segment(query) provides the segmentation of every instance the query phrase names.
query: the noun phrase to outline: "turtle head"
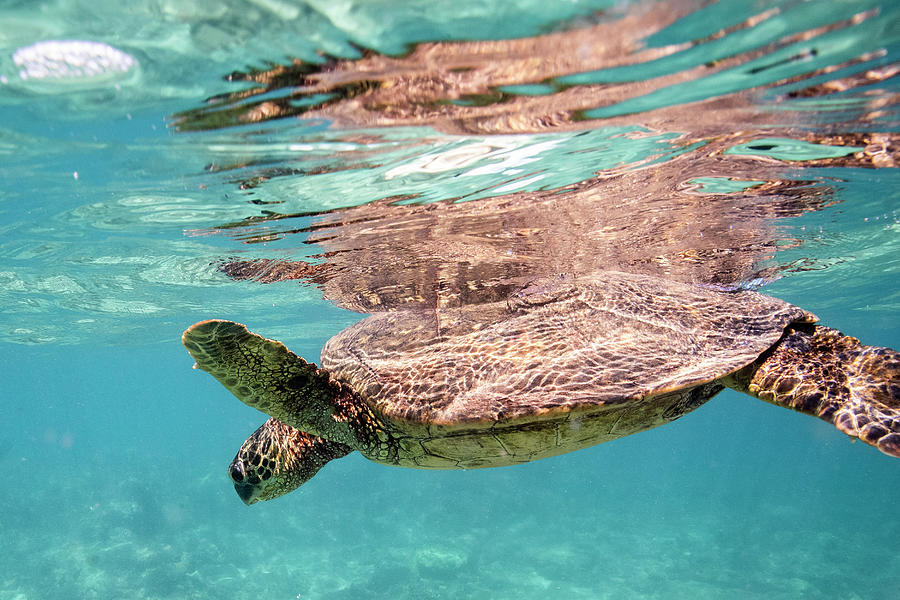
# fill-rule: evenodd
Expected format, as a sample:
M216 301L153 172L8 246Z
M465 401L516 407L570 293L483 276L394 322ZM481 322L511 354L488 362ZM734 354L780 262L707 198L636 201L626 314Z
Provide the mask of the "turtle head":
M314 476L322 466L332 459L342 457L351 451L350 447L302 432L273 418L259 427L243 444L228 468L228 475L242 501L248 505L278 497L294 490Z

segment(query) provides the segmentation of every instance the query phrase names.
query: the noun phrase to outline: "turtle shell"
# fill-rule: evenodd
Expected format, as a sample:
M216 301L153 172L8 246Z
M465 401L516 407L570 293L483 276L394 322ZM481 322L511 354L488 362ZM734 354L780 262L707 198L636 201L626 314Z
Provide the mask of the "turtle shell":
M433 310L406 310L375 314L342 331L328 342L322 352L322 365L332 376L350 385L385 421L402 430L417 431L425 425L429 432L473 429L558 419L566 414L602 411L668 395L681 402L687 391L710 384L752 363L779 340L790 322L815 322L815 316L783 301L749 291L729 293L643 275L605 272L585 277L556 277L536 280L503 302ZM711 396L722 387L707 387L704 396ZM699 405L706 397L690 402ZM696 406L685 406L682 414Z

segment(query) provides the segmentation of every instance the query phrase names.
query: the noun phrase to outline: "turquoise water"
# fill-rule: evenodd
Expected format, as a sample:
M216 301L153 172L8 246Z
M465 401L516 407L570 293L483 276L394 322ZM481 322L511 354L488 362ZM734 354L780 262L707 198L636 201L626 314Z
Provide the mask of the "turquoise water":
M205 317L235 319L315 360L326 340L368 311L414 303L478 302L485 281L501 289L534 275L602 268L648 273L725 289L753 288L814 311L823 322L872 345L900 347L900 179L897 174L897 63L900 11L892 2L601 2L541 3L292 1L92 3L61 1L0 6L0 364L2 368L0 598L860 598L890 597L900 584L897 460L847 438L824 422L728 391L671 425L577 452L516 467L467 471L424 471L377 466L356 453L330 464L297 492L248 508L239 501L224 471L243 439L265 419L197 370L179 342L182 330ZM79 40L87 44L21 50L45 40Z

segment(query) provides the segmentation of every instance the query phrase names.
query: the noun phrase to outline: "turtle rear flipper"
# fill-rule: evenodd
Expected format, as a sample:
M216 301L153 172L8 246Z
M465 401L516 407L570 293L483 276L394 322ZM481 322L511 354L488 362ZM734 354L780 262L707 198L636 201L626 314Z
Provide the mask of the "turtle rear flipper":
M810 326L808 331L790 331L769 354L750 368L744 379L746 387L742 390L768 402L818 417L835 425L838 429L871 445L891 456L900 457L900 353L891 349L862 345L859 340L826 327Z

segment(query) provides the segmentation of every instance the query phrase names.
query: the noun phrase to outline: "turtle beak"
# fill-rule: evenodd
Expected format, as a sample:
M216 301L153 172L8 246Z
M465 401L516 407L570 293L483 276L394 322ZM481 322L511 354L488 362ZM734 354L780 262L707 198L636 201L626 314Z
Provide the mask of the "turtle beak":
M245 468L243 462L236 458L229 467L228 474L233 483L237 494L246 505L252 505L258 501L258 490L255 485L247 481Z
M234 487L238 495L245 504L249 506L257 502L259 500L256 496L256 489L253 485L245 483L234 483Z

